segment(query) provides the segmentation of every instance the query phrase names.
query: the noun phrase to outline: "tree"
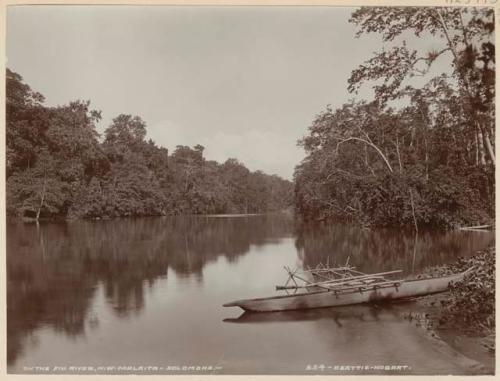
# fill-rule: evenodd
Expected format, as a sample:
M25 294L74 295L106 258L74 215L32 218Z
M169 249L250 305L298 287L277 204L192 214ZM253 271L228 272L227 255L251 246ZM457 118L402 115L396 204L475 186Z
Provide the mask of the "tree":
M22 171L34 164L35 156L35 150L36 146L42 144L43 135L47 127L47 114L46 109L41 105L44 100L42 95L32 90L27 84L23 83L23 78L18 74L7 69L6 78L6 170L7 178L16 171Z
M493 34L494 30L494 12L492 8L484 7L456 7L452 8L432 7L363 7L353 13L350 21L358 26L357 36L373 32L382 33L383 41L392 43L410 33L420 37L426 34L442 40L442 49L428 52L420 56L416 50L410 50L404 39L400 44L378 53L353 72L348 82L350 91L354 93L365 81L383 81L374 86L376 99L384 105L388 100L398 98L406 93L403 85L405 80L416 75L425 76L433 64L441 55L448 54L451 58L454 78L458 86L460 105L467 120L473 141L480 154L480 164L485 166L487 153L490 165L495 166L494 139L494 76L495 71Z
M166 148L157 146L152 140L146 141L146 123L138 116L123 114L117 116L105 131L103 143L99 143L96 127L101 118L101 112L90 109L90 101L77 100L59 107L48 107L43 104L43 96L33 91L18 74L7 69L7 209L9 214L29 216L38 219L42 217L77 217L89 218L178 214L200 214L275 210L291 200L286 197L275 196L289 194L292 186L290 182L268 176L261 173L253 174L245 166L234 159L222 165L214 161L207 162L203 156L204 147L198 144L193 147L178 146L171 156Z
M103 145L111 161L122 160L124 156L129 151L139 152L143 145L146 134L146 123L138 116L134 116L122 114L113 119L111 125L104 131L104 140Z
M100 118L100 113L89 108L90 102L76 101L64 106L50 107L43 106L43 96L31 90L29 86L22 82L22 77L7 69L7 130L8 186L9 212L16 214L32 214L37 219L42 215L65 215L71 207L77 195L95 172L99 172L104 156L98 142L95 125Z
M464 118L455 96L448 96L449 86L443 77L420 90L411 92L410 104L399 110L382 107L379 102L351 102L334 111L329 107L317 116L309 129L309 134L298 142L306 150L307 156L295 170L295 201L298 212L307 218L316 219L332 218L354 221L370 225L417 225L449 226L486 221L494 215L494 184L491 180L491 173L486 172L472 161L473 153L462 149L468 141Z
M68 202L71 198L71 190L67 183L61 179L61 163L54 159L46 149L41 149L37 154L37 161L32 167L24 171L17 172L8 178L7 185L7 203L10 214L19 214L39 219L41 215L45 216L58 215L64 215L68 207Z
M127 216L163 215L167 213L165 209L165 198L156 173L164 174L158 164L165 163L169 153L160 150L151 142L145 142L146 130L146 124L140 117L122 114L112 120L111 124L105 131L103 147L110 164L110 170L102 175L97 184L97 178L93 184L93 191L88 197L97 197L101 204L97 211L93 208L89 209L86 216L94 217L100 214L108 217ZM153 163L153 158L160 158L160 163Z

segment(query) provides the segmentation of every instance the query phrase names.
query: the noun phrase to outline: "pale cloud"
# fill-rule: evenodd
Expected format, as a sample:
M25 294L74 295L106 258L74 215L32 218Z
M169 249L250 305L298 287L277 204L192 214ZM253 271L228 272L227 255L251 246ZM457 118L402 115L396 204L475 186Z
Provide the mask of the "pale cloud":
M292 136L285 139L282 134L271 130L249 130L244 132L236 134L231 134L223 132L219 132L212 136L206 136L203 140L202 145L206 146L206 154L207 158L219 161L223 161L229 157L237 158L253 171L258 170L262 170L270 174L278 174L291 180L294 167L302 157L302 150L296 147L295 143L296 138Z
M147 126L147 139L151 139L158 145L169 149L169 152L173 152L177 145L182 145L193 146L200 143L197 142L196 130L184 128L178 124L169 120L162 120L161 122Z
M280 133L271 129L256 129L233 133L221 131L214 131L191 128L187 128L168 120L164 120L148 127L148 137L155 141L159 145L169 149L172 153L177 145L186 145L192 147L199 143L205 147L204 155L207 160L213 160L223 163L229 158L236 158L252 171L261 170L271 174L277 174L288 179L292 179L294 167L304 156L302 148L296 146L296 141L298 137L294 136L285 137Z
M355 95L347 93L347 82L352 70L372 56L372 52L382 47L380 35L374 33L355 39L355 26L348 21L353 8L343 7L282 7L98 6L9 6L7 13L7 55L9 68L21 74L30 86L44 95L48 105L64 104L76 99L90 99L94 108L102 110L103 120L97 128L102 133L113 118L122 113L140 116L148 124L148 137L173 152L176 145L204 145L207 158L223 162L230 157L237 158L249 168L291 178L294 168L305 155L295 142L304 135L315 116L330 103L336 109ZM440 44L430 38L407 38L408 47L422 51L439 50ZM361 88L359 98L371 98L371 85ZM435 63L436 70L449 68L444 61Z

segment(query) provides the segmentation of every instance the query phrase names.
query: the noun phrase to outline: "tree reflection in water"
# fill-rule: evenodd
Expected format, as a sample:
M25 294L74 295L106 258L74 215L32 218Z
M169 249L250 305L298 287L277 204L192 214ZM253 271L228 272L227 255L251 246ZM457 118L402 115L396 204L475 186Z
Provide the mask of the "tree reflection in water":
M103 284L107 301L118 316L125 317L133 313L139 313L144 307L144 287L153 287L156 280L167 276L169 268L181 277L193 276L200 282L203 278L203 266L223 255L229 262L234 262L240 256L248 252L250 245L262 245L270 241L293 235L293 219L284 215L232 218L192 217L124 219L107 221L80 221L39 224L9 223L7 234L7 296L8 364L12 363L22 351L22 342L35 330L41 327L48 326L69 336L84 335L86 323L96 326L97 320L88 311L98 285Z
M370 230L348 225L322 224L304 225L297 228L296 248L304 267L314 267L320 263L330 263L345 264L347 261L361 271L369 273L401 269L407 274L417 272L426 267L446 263L454 260L460 256L468 256L478 250L494 243L494 233L461 232L453 231L446 232L422 231L416 237L414 232L394 229L384 229Z
M119 319L143 313L145 306L145 292L173 271L177 278L188 278L202 284L204 267L222 257L230 264L235 264L240 257L252 251L251 247L279 243L282 238L295 238L298 260L305 266L315 266L318 262L345 263L348 257L349 262L365 272L399 269L409 272L426 266L449 261L460 255L467 255L494 242L494 233L420 233L415 254L415 239L412 232L406 233L396 230L365 230L350 226L321 224L311 225L297 223L288 214L235 218L193 217L167 217L97 221L52 222L39 224L9 223L7 229L7 292L8 364L12 365L22 354L24 346L34 346L35 331L47 328L74 338L84 335L100 323L92 308L98 290L103 290L105 302ZM340 314L334 324L344 324L345 319ZM228 266L227 271L238 271L238 266ZM319 315L315 313L309 316L314 319ZM370 316L363 312L363 318Z

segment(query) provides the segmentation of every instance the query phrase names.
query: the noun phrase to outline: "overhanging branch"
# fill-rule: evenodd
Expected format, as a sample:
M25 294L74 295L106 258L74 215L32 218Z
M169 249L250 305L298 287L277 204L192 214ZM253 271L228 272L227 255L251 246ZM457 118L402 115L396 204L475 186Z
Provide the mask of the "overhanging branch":
M341 140L337 143L335 150L336 151L337 151L340 145L349 141L359 141L373 148L380 156L384 161L387 167L392 174L393 170L387 158L381 150L372 142L364 139L356 137L348 137L350 138L340 139L337 138L337 140Z

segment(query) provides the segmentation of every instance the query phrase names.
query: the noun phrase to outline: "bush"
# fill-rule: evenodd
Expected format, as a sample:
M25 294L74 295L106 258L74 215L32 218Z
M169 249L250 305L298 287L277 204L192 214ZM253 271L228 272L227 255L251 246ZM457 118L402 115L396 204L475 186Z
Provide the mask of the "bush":
M441 302L442 307L440 311L439 322L440 326L459 326L463 331L464 327L471 332L480 333L485 336L495 329L495 248L491 247L484 251L478 253L470 258L462 258L453 264L426 269L425 273L435 276L461 272L473 267L473 271L465 276L463 281L454 283L451 287L449 297Z

